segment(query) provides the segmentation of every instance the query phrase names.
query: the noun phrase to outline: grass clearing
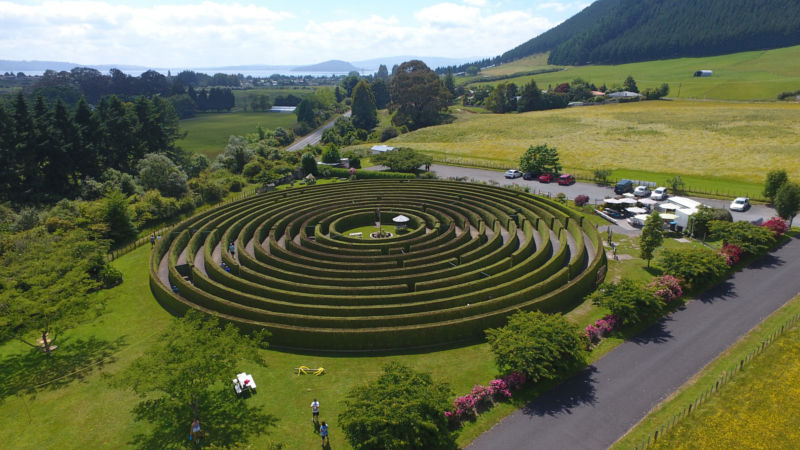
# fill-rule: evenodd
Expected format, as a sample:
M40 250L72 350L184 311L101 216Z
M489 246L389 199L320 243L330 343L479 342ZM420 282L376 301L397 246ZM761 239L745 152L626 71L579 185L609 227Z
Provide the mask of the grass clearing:
M795 403L800 375L800 328L796 325L776 340L760 355L742 368L729 382L659 440L657 448L758 448L790 446L800 438L800 415ZM797 296L769 317L706 367L669 399L658 407L611 448L617 449L632 448L638 445L657 429L695 400L727 370L736 365L770 335L778 330L792 317L800 312L800 296Z
M533 78L542 89L579 78L600 86L604 83L608 86L620 85L628 75L633 75L640 89L657 87L666 82L671 86L669 97L685 99L744 100L776 100L778 94L785 91L794 91L800 88L800 67L795 63L800 57L800 45L778 49L744 52L710 57L673 59L614 65L567 66L561 71L508 79L520 86ZM481 76L499 76L540 69L560 67L547 65L543 54L534 56L481 71ZM713 70L713 76L706 78L693 77L694 72L701 69ZM480 84L479 78L472 82Z
M256 133L258 126L268 129L274 129L278 127L289 129L297 122L295 114L260 112L232 112L230 113L202 113L193 118L181 120L180 124L181 130L187 132L187 136L183 139L177 141L176 145L195 153L200 153L212 159L223 152L231 135L245 135L249 133Z
M522 153L531 145L545 143L557 148L565 171L586 177L596 168L613 168L615 177L641 175L636 177L660 183L675 175L681 175L689 186L728 191L732 194L756 197L761 189L764 175L769 169L784 168L794 180L800 178L800 104L770 104L670 101L653 101L501 115L457 113L455 123L421 129L390 140L389 145L410 147L425 152L441 162L502 168L516 166ZM765 127L776 131L764 133Z

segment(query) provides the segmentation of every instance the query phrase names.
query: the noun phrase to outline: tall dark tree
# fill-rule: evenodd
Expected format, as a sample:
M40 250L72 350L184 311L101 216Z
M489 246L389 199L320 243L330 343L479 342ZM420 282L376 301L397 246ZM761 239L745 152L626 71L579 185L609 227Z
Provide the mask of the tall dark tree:
M624 80L623 85L624 90L627 91L638 93L639 91L638 87L634 79L631 75L628 75L626 79Z
M439 123L440 119L440 112L447 106L451 96L438 77L424 62L417 60L411 60L400 65L390 84L391 108L396 111L393 121L395 125L406 126L410 129L415 129Z
M522 87L517 107L520 112L522 112L538 110L540 105L542 96L541 92L536 83L532 78L531 81Z
M74 158L77 164L77 169L81 177L88 177L97 178L101 172L99 163L98 148L98 143L100 136L100 127L96 117L85 99L81 99L78 104L74 115L74 119L76 130L75 141L72 147L74 154Z
M355 127L367 130L370 130L376 126L378 122L376 104L372 90L369 83L365 80L360 80L353 90L352 105L352 121Z
M444 85L452 95L455 95L455 81L452 69L448 67L444 80Z
M297 120L299 122L304 123L312 127L316 125L316 120L314 112L314 103L313 99L307 98L301 101L297 106L296 110Z
M75 161L74 147L77 136L75 124L63 101L58 100L54 106L53 113L51 147L48 152L46 160L42 162L43 180L43 187L46 193L59 198L64 195L70 196L76 191L78 184L78 175Z
M382 64L380 64L377 72L375 78L377 79L388 80L389 78L389 73L386 65Z
M374 80L372 84L372 89L375 100L375 105L377 109L385 109L388 105L390 101L389 88L388 82L383 79L379 78Z
M136 163L146 153L137 133L137 117L130 105L122 102L116 95L103 98L97 109L99 121L101 125L99 147L102 151L101 158L104 167L116 169L125 172L131 173Z

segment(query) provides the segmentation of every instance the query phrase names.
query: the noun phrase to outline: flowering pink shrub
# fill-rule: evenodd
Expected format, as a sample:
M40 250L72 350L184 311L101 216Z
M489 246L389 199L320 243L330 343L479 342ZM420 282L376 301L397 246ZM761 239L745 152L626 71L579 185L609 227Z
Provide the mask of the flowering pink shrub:
M481 385L475 385L472 390L471 395L473 396L476 405L481 405L485 406L491 404L493 396L491 389L489 387Z
M614 315L608 315L600 319L599 319L593 324L588 325L585 329L585 333L588 339L593 343L599 341L600 337L606 336L618 325L619 319Z
M580 207L586 205L589 201L589 197L586 195L581 194L581 195L576 196L574 200L575 205Z
M512 396L509 388L507 383L502 379L495 379L491 381L489 387L492 397L496 399L506 399Z
M741 255L743 251L740 247L733 244L728 244L726 243L719 252L726 258L726 262L728 266L732 266L739 262Z
M665 275L660 277L656 277L648 286L655 289L654 294L659 298L666 303L670 302L681 297L683 293L680 284L680 280L670 275Z
M500 379L505 382L509 388L509 389L516 390L522 387L527 380L526 376L519 372L515 371L510 374L504 376Z
M477 414L475 409L476 403L475 397L470 394L458 397L454 402L454 409L453 414L460 420L468 420L476 416Z
M784 219L780 217L772 217L767 221L762 224L762 226L771 230L774 234L775 238L780 238L789 229L788 225Z

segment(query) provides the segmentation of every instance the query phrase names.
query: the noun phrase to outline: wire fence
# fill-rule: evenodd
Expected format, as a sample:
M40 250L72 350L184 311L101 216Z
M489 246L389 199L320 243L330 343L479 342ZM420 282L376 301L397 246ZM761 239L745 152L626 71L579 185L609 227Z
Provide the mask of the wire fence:
M729 369L724 371L716 381L708 387L692 402L687 405L679 412L675 414L639 443L634 450L641 450L646 449L654 445L682 419L686 418L695 411L738 373L754 358L763 352L771 343L794 325L800 318L800 314L796 314L780 327L766 338L743 358Z
M153 239L157 240L170 232L176 227L188 219L157 229L149 231L145 236L139 238L132 242L111 251L107 255L107 260L111 262L124 255L149 242ZM257 190L253 188L244 191L237 195L224 200L215 204L209 206L209 209L220 207L256 194Z

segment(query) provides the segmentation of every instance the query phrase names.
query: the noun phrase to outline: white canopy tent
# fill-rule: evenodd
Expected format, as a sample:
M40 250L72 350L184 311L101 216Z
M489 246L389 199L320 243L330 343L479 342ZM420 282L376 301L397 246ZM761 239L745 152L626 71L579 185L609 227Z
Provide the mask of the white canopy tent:
M409 218L403 215L398 215L392 219L393 223L395 224L396 228L398 231L404 229L408 226Z

